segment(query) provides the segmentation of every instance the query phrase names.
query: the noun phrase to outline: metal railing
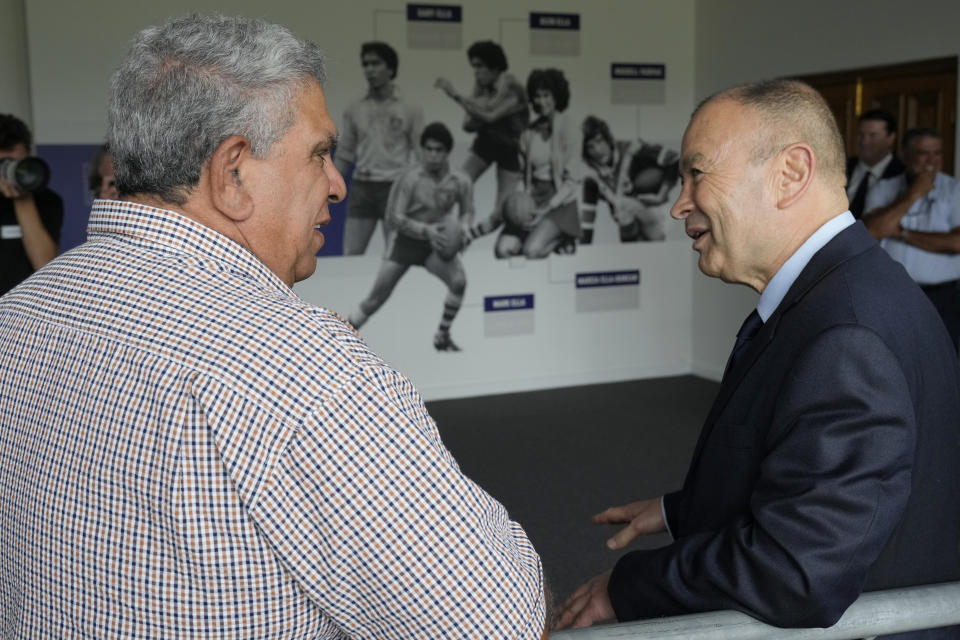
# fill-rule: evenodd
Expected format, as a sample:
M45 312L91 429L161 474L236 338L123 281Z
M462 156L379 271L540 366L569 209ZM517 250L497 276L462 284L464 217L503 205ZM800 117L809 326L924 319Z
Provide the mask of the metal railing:
M836 624L828 628L787 629L769 626L742 613L733 611L720 611L590 627L585 629L559 631L550 634L551 640L651 640L656 639L679 640L849 640L901 632L960 624L960 582L865 593L852 604Z

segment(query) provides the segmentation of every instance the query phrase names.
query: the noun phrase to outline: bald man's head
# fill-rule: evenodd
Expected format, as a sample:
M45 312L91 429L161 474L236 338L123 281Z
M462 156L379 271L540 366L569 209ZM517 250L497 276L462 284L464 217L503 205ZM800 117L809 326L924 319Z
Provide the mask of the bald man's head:
M803 142L811 146L817 161L816 178L829 188L844 186L846 161L845 147L834 117L823 97L813 88L801 81L777 79L737 86L714 95L703 101L694 112L694 117L706 105L717 100L730 100L756 111L758 123L752 156L757 163L768 159L792 143Z

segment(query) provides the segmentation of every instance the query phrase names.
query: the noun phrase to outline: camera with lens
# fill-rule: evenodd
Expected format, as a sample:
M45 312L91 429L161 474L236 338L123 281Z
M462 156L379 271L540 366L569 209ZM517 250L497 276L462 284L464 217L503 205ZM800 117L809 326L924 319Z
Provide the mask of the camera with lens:
M23 192L34 192L46 186L50 176L50 169L46 162L38 157L31 156L22 158L0 158L0 179L4 179L11 183Z

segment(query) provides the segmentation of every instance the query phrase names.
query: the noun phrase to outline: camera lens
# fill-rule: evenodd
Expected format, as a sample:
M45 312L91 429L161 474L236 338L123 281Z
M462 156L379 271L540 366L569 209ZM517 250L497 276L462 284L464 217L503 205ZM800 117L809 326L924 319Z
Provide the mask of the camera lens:
M8 158L0 159L0 177L13 184L23 192L32 192L42 188L47 184L50 174L50 169L46 162L40 158L31 156L20 159Z

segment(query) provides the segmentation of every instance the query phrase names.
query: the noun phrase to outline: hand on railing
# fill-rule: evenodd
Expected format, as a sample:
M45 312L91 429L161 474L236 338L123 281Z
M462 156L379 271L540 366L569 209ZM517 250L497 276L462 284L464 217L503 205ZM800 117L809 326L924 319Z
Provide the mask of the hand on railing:
M615 620L615 615L608 594L608 585L611 572L607 571L593 578L578 589L564 602L557 615L553 629L558 630L569 627L580 628L589 626L597 622Z

